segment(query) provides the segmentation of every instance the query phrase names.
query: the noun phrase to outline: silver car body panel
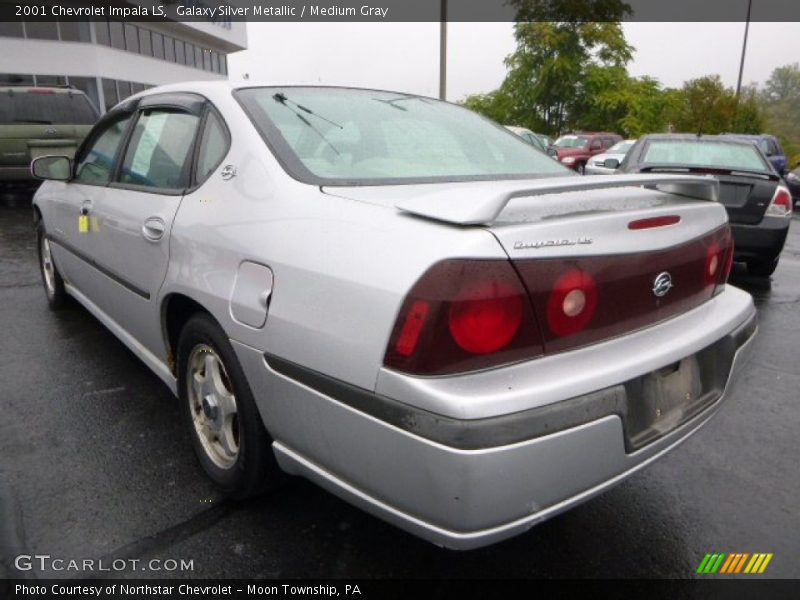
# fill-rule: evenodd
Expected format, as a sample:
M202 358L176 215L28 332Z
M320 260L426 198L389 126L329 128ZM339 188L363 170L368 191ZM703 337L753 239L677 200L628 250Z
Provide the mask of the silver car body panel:
M98 270L57 240L82 244L87 240L71 234L77 226L78 186L47 180L33 199L53 240L54 259L67 280L67 289L176 391L166 319L172 298L187 297L212 315L231 339L283 466L432 541L454 547L471 547L502 539L608 486L678 443L703 423L720 403L635 453L625 452L619 419L611 416L551 435L494 448L462 450L428 440L359 411L271 369L264 355L274 355L325 376L436 414L467 420L512 414L610 386L677 361L722 338L753 315L752 298L731 287L692 311L645 329L581 349L483 372L436 378L409 377L383 368L383 356L405 294L428 268L446 258L498 259L622 254L669 247L704 234L726 223L725 209L715 201L716 185L706 178L671 176L589 179L570 176L556 179L323 188L292 179L278 162L231 93L234 83L173 84L145 92L187 91L206 96L224 118L231 136L230 151L206 183L182 196L160 199L174 214L152 209L167 225L164 238L156 246L139 235L141 225L131 220L126 226L132 263L119 255L106 265L118 278ZM243 262L264 266L273 274L265 324L257 307L268 284L249 286L259 298L244 298L236 283ZM681 224L642 232L627 229L631 220L664 214L681 216ZM95 191L122 198L120 190L104 186ZM138 283L150 297L130 292ZM146 261L157 263L157 272L147 270ZM101 251L116 252L111 240ZM99 218L100 232L111 226Z

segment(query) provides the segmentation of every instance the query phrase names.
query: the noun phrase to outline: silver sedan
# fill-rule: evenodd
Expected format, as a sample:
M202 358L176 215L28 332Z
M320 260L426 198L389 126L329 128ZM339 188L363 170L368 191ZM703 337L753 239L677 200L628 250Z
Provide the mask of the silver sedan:
M673 175L584 178L575 175L514 135L461 107L405 93L340 88L239 85L218 82L172 85L148 90L115 107L98 123L74 157L38 157L31 169L45 181L34 198L40 262L47 301L58 310L72 297L99 319L178 396L199 462L211 480L232 497L253 496L288 473L302 476L389 522L440 545L464 550L507 538L609 488L683 442L717 411L746 355L756 328L752 298L726 283L732 255L730 232L714 178Z

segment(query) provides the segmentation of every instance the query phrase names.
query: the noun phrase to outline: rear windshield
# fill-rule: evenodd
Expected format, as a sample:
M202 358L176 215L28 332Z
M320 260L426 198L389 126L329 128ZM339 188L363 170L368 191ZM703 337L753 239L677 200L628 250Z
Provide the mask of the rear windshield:
M389 92L336 88L270 87L239 90L236 94L257 128L290 174L302 181L331 185L397 183L408 183L565 175L569 172L516 135L465 108L431 99Z
M560 148L584 148L588 143L588 138L583 136L569 135L559 137L553 145Z
M754 145L747 143L741 143L720 142L708 140L653 140L648 145L643 162L650 164L690 166L750 170L769 170L769 166L763 159Z
M85 95L77 93L36 92L9 90L0 92L0 123L7 124L60 124L83 125L92 124L99 118Z

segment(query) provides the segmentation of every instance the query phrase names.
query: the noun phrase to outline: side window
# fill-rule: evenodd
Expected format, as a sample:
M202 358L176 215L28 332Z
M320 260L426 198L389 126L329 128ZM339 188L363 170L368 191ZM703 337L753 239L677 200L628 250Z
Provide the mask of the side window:
M197 170L195 178L195 183L202 183L217 168L227 153L229 145L226 129L220 119L212 110L208 114L202 135L199 149Z
M98 184L106 184L110 181L113 169L114 159L132 116L128 115L110 124L89 146L84 149L82 154L77 160L75 181L79 183Z
M601 140L599 139L594 139L591 143L591 149L594 150L601 149L602 147Z
M142 112L136 124L124 158L120 178L122 183L162 189L172 189L177 190L187 186L190 159L190 153L198 126L199 117L187 113L161 109L150 109Z

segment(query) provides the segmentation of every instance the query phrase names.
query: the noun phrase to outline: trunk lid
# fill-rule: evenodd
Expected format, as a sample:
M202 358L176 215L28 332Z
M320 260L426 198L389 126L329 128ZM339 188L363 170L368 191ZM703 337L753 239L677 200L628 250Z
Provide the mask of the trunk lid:
M578 176L533 182L480 182L440 185L325 188L324 192L366 202L410 209L415 215L461 226L496 213L479 224L496 238L514 265L531 301L546 353L555 352L593 343L647 326L694 308L711 298L719 288L719 277L727 260L731 244L724 206L713 200L718 188L713 179L660 179L659 186L683 193L679 194L620 184L627 180L600 182ZM577 280L586 284L584 300L593 312L587 322L572 326L569 319L559 315L569 289ZM430 204L428 214L422 215L425 204ZM653 186L657 179L641 179ZM443 258L469 258L448 256L443 248ZM481 202L480 196L495 197ZM713 259L713 274L708 273Z

